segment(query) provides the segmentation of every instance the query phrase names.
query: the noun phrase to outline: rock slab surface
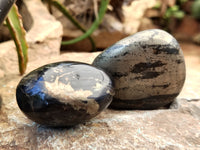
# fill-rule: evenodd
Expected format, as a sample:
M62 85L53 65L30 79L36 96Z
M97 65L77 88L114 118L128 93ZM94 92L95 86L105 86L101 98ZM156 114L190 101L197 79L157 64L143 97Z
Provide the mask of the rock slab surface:
M72 128L63 128L59 129L49 128L39 125L28 119L19 109L17 105L15 95L16 87L22 77L19 76L17 72L14 74L6 74L5 78L0 78L0 92L2 96L2 106L0 112L0 150L7 150L9 149L14 150L18 149L23 150L35 150L44 149L48 150L59 149L84 150L92 150L96 149L103 150L109 150L113 149L120 150L129 150L138 149L147 150L151 149L156 150L196 150L200 149L200 102L199 85L200 77L198 69L200 61L198 55L191 53L186 53L187 76L185 85L182 92L170 109L162 109L150 111L119 111L108 109L87 123L78 125ZM99 53L68 53L60 56L56 56L48 58L40 58L29 63L28 72L45 64L65 60L76 60L91 63L93 60ZM191 50L195 48L187 47ZM195 49L198 50L199 46Z

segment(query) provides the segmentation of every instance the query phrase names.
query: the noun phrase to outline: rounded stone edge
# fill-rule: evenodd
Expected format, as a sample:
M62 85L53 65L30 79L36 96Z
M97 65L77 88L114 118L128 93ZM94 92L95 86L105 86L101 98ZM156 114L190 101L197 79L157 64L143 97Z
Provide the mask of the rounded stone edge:
M183 58L184 70L184 79L181 84L181 89L180 87L179 93L170 95L166 95L166 97L164 101L158 102L159 100L159 98L155 98L148 97L143 99L133 100L134 101L128 100L121 100L114 97L113 96L113 100L109 106L109 108L118 109L137 109L142 110L147 109L157 109L161 107L165 107L170 105L180 93L182 90L185 82L186 76L186 66L184 58L183 52L180 45L174 36L167 32L163 30L159 29L148 29L150 30L146 30L138 32L123 39L112 45L106 49L101 53L93 60L92 65L98 68L105 69L104 71L110 74L109 71L102 67L99 67L96 62L100 59L104 59L104 54L108 55L113 48L113 47L116 48L115 46L116 44L119 49L123 48L124 43L128 43L126 41L128 38L129 43L133 42L131 45L133 45L135 40L136 39L137 41L137 38L134 38L132 37L136 35L136 37L141 33L148 32L146 31L156 32L159 34L167 34L165 35L169 37L168 42L165 42L168 44L172 42L174 47L178 50L180 54ZM169 43L169 41L170 37L171 39ZM130 37L131 39L131 40L129 39Z
M59 62L55 62L47 64L46 64L35 69L26 74L19 82L16 89L16 98L17 96L17 90L20 85L20 84L24 79L25 78L29 76L29 74L36 72L38 70L40 70L45 67L48 67L48 65L55 65L55 66L60 63L77 63L89 66L93 68L103 72L109 79L111 83L111 86L109 92L107 96L107 99L110 99L108 103L104 105L104 108L99 108L98 112L94 115L90 115L90 117L86 119L81 121L82 120L77 121L77 123L75 124L63 124L57 125L54 123L42 123L36 119L32 118L29 114L25 113L20 107L19 104L18 99L16 99L17 101L18 106L23 114L29 119L43 126L55 128L69 128L75 126L79 124L84 123L94 118L98 115L104 110L108 108L112 101L113 100L114 90L113 82L109 74L104 71L103 69L99 68L96 67L90 64L82 62L74 61L57 61ZM57 102L57 101L54 103L62 104L61 102ZM64 103L63 103L64 105L66 104ZM88 115L87 113L86 115ZM20 89L21 91L21 88ZM98 104L99 106L99 103Z
M178 95L179 94L172 94L174 95L169 95L165 96L157 97L146 98L137 100L129 101L131 100L126 100L114 99L110 105L109 104L109 108L119 110L152 110L157 109L162 107L167 108L169 107L172 102L173 104L173 102ZM163 98L165 98L164 102L163 99Z

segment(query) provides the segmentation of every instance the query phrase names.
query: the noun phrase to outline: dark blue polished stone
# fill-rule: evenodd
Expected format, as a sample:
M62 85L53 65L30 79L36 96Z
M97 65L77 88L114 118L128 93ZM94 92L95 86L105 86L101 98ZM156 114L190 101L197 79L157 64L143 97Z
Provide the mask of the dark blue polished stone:
M107 74L101 70L87 64L76 62L57 62L59 63L54 63L43 66L31 72L23 78L20 82L17 87L16 93L17 101L19 107L24 113L27 117L36 122L42 124L49 126L70 126L78 124L86 121L96 116L111 103L113 95L113 89L111 80Z

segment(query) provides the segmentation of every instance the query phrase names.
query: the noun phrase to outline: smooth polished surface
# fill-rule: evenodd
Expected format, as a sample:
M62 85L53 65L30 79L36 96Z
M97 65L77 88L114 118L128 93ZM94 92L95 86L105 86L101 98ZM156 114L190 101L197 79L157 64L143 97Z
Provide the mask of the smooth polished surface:
M165 31L156 29L146 30L125 38L108 48L98 56L94 59L93 65L104 70L109 73L114 81L115 85L115 91L116 93L111 104L111 108L124 109L153 109L168 105L169 104L174 101L175 97L179 94L183 86L185 79L186 70L185 69L185 63L182 51L178 43L175 38Z
M22 79L17 87L17 91L16 95L18 104L20 108L24 113L27 117L38 123L50 126L70 126L78 124L86 121L94 117L98 114L109 105L112 99L113 94L112 83L108 75L101 70L87 64L75 62L59 62L57 63L49 64L39 68L31 72Z

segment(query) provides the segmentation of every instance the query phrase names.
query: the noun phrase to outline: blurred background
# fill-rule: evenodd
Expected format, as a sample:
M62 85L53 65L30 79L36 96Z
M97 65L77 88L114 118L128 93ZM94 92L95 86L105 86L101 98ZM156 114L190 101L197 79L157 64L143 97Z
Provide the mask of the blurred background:
M165 30L175 36L176 39L181 42L188 42L196 44L200 44L200 0L130 0L111 0L107 8L106 14L103 16L103 20L97 29L93 32L92 37L94 41L96 46L96 50L102 50L108 47L123 38L127 36L143 30L157 28ZM59 0L60 3L67 9L71 16L75 18L80 24L82 26L87 30L91 27L95 20L98 16L98 12L100 5L101 0ZM63 31L62 40L70 40L77 37L81 36L83 34L81 30L74 26L73 23L56 8L50 4L48 0L42 0L42 4L47 8L50 14L54 16L57 20L61 22L63 27ZM29 12L27 4L24 3L23 0L17 0L19 11L22 16L23 23L24 27L27 32L30 30L34 23L31 14L37 13L39 12ZM92 51L92 47L88 38L74 44L66 45L61 45L61 51L83 51L88 52ZM4 25L0 25L0 42L9 41L11 37L8 28ZM36 22L40 22L39 18ZM41 6L41 3L37 4Z

